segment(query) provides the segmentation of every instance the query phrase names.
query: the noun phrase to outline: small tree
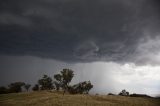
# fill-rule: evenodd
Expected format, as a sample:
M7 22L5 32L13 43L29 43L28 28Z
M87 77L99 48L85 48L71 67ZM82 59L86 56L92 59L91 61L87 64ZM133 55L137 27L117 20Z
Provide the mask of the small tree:
M38 84L41 86L41 90L46 90L53 89L52 79L46 75L44 75L43 78L38 80Z
M8 85L9 89L9 92L14 93L15 91L15 93L23 91L22 90L22 86L26 85L25 84L24 82L16 82L14 83L10 83L12 84Z
M38 91L39 89L39 85L38 84L34 84L36 85L31 89L34 91Z
M31 86L30 84L25 84L24 87L26 90L27 92Z
M129 96L129 92L124 89L125 90L122 90L119 94L119 95L124 96Z

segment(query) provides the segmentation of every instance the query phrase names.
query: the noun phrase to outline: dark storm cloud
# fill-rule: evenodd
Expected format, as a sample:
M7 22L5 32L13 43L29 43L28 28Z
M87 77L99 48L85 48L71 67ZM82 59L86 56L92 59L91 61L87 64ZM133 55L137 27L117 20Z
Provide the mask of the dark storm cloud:
M149 36L152 37L158 36L160 27L159 4L160 4L158 0L82 0L34 0L30 1L20 0L12 1L14 0L1 0L0 7L0 53L7 55L27 55L43 57L47 58L51 58L64 61L77 62L100 61L114 61L123 62L130 61L132 56L136 56L135 52L139 43L141 39ZM153 35L152 36L143 34L146 30Z

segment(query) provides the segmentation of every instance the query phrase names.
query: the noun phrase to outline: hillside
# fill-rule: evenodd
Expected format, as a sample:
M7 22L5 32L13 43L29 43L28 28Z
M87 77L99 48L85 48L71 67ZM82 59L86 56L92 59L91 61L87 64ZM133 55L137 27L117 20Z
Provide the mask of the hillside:
M149 98L131 97L116 96L112 96L90 95L74 95L66 94L63 96L61 92L54 92L44 91L40 91L38 92L22 93L4 94L0 95L0 106L160 106L160 101L159 99Z

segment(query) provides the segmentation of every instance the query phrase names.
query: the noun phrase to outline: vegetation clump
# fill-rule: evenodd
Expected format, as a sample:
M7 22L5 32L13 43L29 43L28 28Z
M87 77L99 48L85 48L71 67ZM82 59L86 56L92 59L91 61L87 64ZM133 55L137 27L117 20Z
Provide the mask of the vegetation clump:
M33 91L46 90L54 90L52 89L59 91L59 90L63 90L63 95L66 92L68 92L72 94L77 94L77 93L81 94L83 93L88 94L89 92L93 87L93 86L90 81L86 81L82 82L79 83L74 85L70 85L70 83L72 80L74 76L74 71L73 71L70 69L63 69L59 74L55 74L53 79L47 75L43 75L43 77L37 81L37 85L36 83L32 88ZM28 91L31 86L31 85L27 83L26 85L24 82L15 82L8 85L8 88L2 86L1 88L0 86L0 94L13 93L23 92L22 91L22 87Z
M123 90L118 94L121 96L129 96L129 92L124 89L125 90Z

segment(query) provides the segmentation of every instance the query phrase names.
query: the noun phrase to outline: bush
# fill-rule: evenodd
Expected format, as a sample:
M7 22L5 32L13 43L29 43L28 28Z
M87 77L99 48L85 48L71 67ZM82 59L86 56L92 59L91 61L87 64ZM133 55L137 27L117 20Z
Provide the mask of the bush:
M12 84L8 85L9 89L9 92L12 93L17 93L22 91L22 86L26 85L25 84L24 82L13 82L15 83L10 83Z
M93 87L93 86L90 81L83 81L85 82L81 82L72 86L69 87L69 92L72 94L77 94L77 93L81 94L85 93L83 94L88 94L89 92Z
M0 88L0 94L4 94L8 93L8 89L6 87L2 86Z
M116 94L110 93L107 94L110 95L114 95Z
M34 84L36 85L31 89L34 91L38 91L39 89L39 85L38 84Z

